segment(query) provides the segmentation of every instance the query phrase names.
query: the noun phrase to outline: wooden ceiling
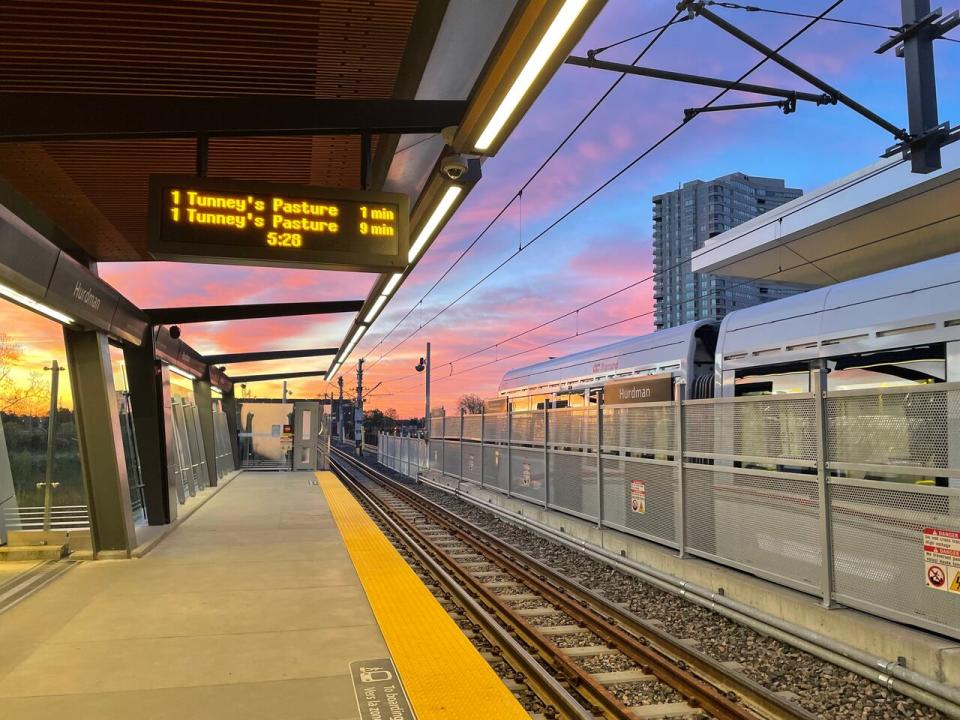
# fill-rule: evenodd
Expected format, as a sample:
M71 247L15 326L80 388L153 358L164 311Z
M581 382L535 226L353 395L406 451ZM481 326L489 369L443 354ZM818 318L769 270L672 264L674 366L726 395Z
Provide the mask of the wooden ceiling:
M417 6L416 0L327 0L271 2L232 0L118 0L94 2L77 0L22 0L0 3L0 88L3 92L191 96L286 95L331 99L386 99L392 97ZM103 140L0 144L0 175L41 208L97 261L146 260L146 205L148 176L155 173L194 173L196 166L195 142L191 139L154 139L146 140ZM357 135L299 137L210 138L208 175L308 183L332 187L359 187L361 141Z

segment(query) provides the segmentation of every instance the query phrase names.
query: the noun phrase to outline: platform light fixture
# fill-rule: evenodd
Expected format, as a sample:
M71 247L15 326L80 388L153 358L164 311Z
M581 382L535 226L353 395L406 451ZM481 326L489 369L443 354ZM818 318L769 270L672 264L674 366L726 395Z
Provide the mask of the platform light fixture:
M170 371L182 377L192 380L197 380L198 376L197 375L173 365L168 365Z
M390 278L382 290L382 294L388 296L392 294L399 284L399 283L403 276L403 273L394 273Z
M530 88L587 4L587 0L566 0L491 118L474 145L476 150L483 151L490 148Z
M371 323L389 297L385 294L380 294L374 302L370 310L363 320L367 323Z
M418 257L450 211L457 199L463 191L463 187L459 185L448 185L440 201L419 233L408 253L408 262L413 263Z
M76 321L70 316L35 300L3 284L0 284L0 294L20 304L66 324L72 324Z

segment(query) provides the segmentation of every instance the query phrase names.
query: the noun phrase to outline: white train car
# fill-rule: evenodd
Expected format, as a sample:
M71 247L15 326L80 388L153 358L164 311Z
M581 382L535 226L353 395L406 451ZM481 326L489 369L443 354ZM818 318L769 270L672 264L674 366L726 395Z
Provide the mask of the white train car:
M812 387L812 373L825 370L828 390L841 390L921 384L960 380L960 253L942 257L829 286L781 300L733 312L721 323L716 352L716 397L729 397L760 393L809 392Z
M596 401L596 390L606 382L638 376L668 373L685 382L687 397L709 397L712 391L717 327L715 323L699 321L598 347L511 370L504 375L499 387L499 395L510 399L511 408L522 411L543 408L546 401L553 407L578 407Z

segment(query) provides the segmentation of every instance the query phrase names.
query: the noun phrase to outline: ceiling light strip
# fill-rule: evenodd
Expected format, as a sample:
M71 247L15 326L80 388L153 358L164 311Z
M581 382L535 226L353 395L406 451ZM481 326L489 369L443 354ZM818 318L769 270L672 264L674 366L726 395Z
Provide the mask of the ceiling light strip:
M20 304L43 314L60 322L68 324L72 324L76 321L70 316L35 300L14 290L6 285L0 284L0 294Z
M408 254L408 262L413 263L421 253L448 213L463 190L462 186L456 185L449 185L440 201L418 235Z
M554 19L481 134L474 146L478 151L487 150L493 143L555 51L586 5L588 0L567 0Z

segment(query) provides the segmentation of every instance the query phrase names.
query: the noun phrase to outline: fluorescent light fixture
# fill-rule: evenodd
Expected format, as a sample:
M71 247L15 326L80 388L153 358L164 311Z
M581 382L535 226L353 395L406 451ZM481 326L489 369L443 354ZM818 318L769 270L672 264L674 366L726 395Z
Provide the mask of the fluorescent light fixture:
M391 277L381 292L385 295L391 295L398 285L402 277L402 273L394 273Z
M173 365L168 365L169 370L174 373L182 377L189 379L194 380L198 379L198 376L188 371L182 369Z
M458 185L450 185L446 190L441 200L424 226L408 253L408 262L414 262L436 230L462 191L462 187Z
M567 0L564 4L540 41L478 139L474 146L477 150L486 150L491 146L518 105L544 67L587 3L587 0Z
M211 393L217 396L222 396L222 392L219 388L215 387L211 387Z
M358 342L366 330L366 326L362 325L358 327L353 336L348 344L346 349L344 353L344 359L351 352L354 347Z
M6 285L0 284L0 294L9 298L25 306L59 321L67 324L71 324L75 322L73 318L14 290Z
M362 336L366 329L366 326L361 325L355 330L353 335L350 340L341 351L336 363L338 365L342 364L347 358L354 347Z
M365 317L364 322L370 323L374 318L387 300L388 296L384 294L379 296L374 303L370 310Z

